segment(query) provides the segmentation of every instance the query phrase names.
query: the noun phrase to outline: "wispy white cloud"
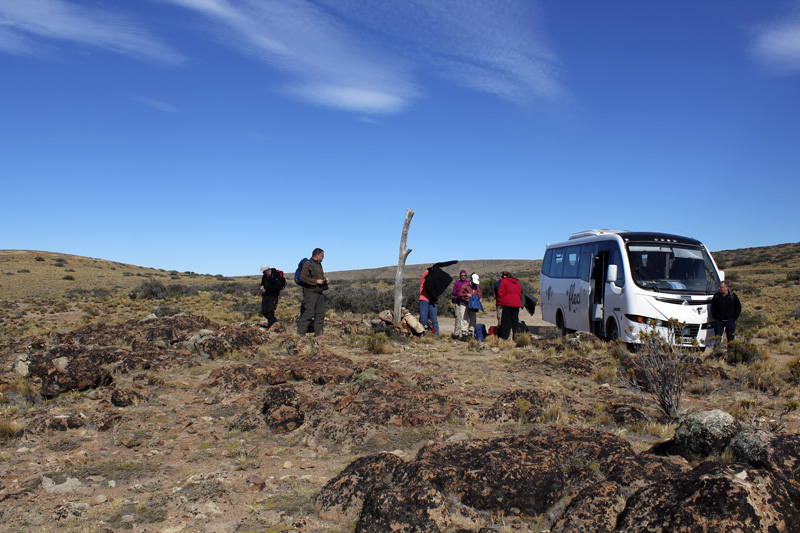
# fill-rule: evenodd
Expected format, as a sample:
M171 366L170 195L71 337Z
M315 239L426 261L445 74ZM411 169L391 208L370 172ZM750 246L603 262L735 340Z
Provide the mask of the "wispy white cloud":
M64 0L1 0L0 5L0 50L10 53L34 53L44 49L43 41L69 41L99 48L133 57L140 60L171 64L181 63L184 59L181 55L162 43L137 23L129 18L94 7L88 7Z
M138 96L133 96L134 100L138 101L156 110L167 113L179 115L185 115L186 112L170 104L160 101L149 98Z
M221 40L293 75L295 79L283 89L294 97L320 105L374 114L400 112L423 93L414 71L432 70L462 86L491 94L519 104L558 100L565 92L558 79L558 61L536 29L539 21L532 0L386 0L368 3L357 0L237 0L167 0L174 4L197 11L216 23Z
M369 28L377 35L389 36L391 40L386 43L388 49L410 56L416 66L439 74L462 86L488 93L519 104L560 101L567 92L559 80L561 68L559 59L548 44L542 16L538 10L538 4L532 0L391 0L378 2L366 9L360 0L317 0L332 10Z
M751 55L768 70L778 73L784 73L800 71L800 3L797 4L792 14L781 20L757 28L750 50Z
M224 0L167 0L176 5L195 10L217 23L218 39L292 75L293 79L281 89L295 98L323 106L370 113L393 113L402 110L419 92L407 71L396 61L388 57L375 54L335 17L307 1L255 0L242 0L235 2Z

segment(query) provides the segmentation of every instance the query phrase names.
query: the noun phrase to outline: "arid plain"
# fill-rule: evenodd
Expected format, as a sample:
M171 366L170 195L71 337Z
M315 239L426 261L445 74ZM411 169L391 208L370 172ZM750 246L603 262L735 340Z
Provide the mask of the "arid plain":
M300 292L290 281L278 307L279 324L267 331L259 314L258 279L159 270L52 252L0 250L0 499L1 531L339 531L368 530L351 515L322 509L318 496L323 487L357 459L385 451L409 462L423 447L435 444L523 435L542 425L600 430L625 440L637 454L673 437L679 422L665 419L647 396L639 396L619 384L623 348L587 335L562 336L531 316L532 334L514 341L462 342L451 339L444 318L440 338L393 333L375 319L380 308L356 313L346 309L329 309L324 336L300 337L294 332ZM800 434L800 243L713 253L744 305L739 331L748 356L743 363L704 351L696 354L708 372L687 381L682 400L687 413L716 409L730 413L743 426L784 434ZM548 512L489 512L471 517L468 527L454 519L451 531L478 531L477 524L498 531L547 531L564 517L557 505ZM391 290L392 279L384 274L331 273L332 283L371 296ZM90 376L69 386L50 379L74 358L94 357ZM538 287L537 261L517 262L511 267L532 288ZM511 262L482 261L468 266L489 281ZM276 386L296 396L289 417L274 408ZM523 390L548 399L539 406L518 399L509 407L499 399ZM422 266L406 268L407 293L417 287ZM494 324L494 303L488 297L478 322ZM35 374L44 359L56 366ZM619 416L621 406L642 416ZM724 454L712 459L723 463L732 459Z

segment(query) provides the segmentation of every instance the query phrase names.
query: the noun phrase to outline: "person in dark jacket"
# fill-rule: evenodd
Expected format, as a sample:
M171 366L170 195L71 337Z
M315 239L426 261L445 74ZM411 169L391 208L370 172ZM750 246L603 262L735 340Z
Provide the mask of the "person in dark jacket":
M516 329L519 322L519 311L522 306L522 289L517 279L512 277L509 272L505 271L501 275L501 280L498 292L498 305L502 307L502 314L500 328L500 337L503 339L510 339L512 332Z
M729 285L727 281L722 281L719 287L719 291L713 296L710 309L711 316L714 321L714 327L715 335L720 338L718 342L720 342L724 331L728 342L734 340L736 325L736 321L739 317L741 313L741 304L737 295L730 291Z
M280 293L285 287L286 283L284 275L282 271L272 268L265 264L261 266L262 276L260 290L262 297L262 305L261 307L263 316L268 320L267 328L270 328L277 320L274 315L277 306Z
M298 334L303 335L307 332L312 319L315 337L323 333L324 318L326 307L326 301L323 293L328 287L328 279L325 275L322 266L322 262L324 258L324 251L317 247L312 253L311 259L304 263L300 277L300 281L303 287L303 312L298 322Z

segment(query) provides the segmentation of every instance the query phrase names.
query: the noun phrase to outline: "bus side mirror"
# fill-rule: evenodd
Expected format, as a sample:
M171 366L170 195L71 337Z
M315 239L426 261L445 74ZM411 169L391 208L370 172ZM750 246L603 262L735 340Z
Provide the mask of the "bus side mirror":
M725 272L723 271L719 271L720 282L725 280Z
M617 285L616 283L618 272L618 266L614 264L608 265L607 276L607 281L610 285L611 292L612 292L616 295L622 294L622 288Z
M618 272L617 271L617 265L613 264L612 264L608 266L607 273L607 279L606 277L607 282L611 283L615 283L617 279Z

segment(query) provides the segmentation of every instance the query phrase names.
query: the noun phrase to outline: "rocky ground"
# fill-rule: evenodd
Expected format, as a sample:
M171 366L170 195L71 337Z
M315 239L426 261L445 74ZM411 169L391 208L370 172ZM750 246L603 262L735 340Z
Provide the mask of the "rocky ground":
M782 390L747 385L753 372L708 352L691 360L683 406L693 413L679 424L665 420L647 399L621 386L615 376L630 357L624 349L583 334L562 338L548 327L518 341L463 342L441 337L404 335L360 318L330 318L322 337L297 336L292 319L284 319L268 331L258 322L218 324L200 315L136 319L116 326L97 321L66 332L2 340L0 475L0 531L152 531L156 532L333 531L800 531L799 422L790 372L782 369Z

